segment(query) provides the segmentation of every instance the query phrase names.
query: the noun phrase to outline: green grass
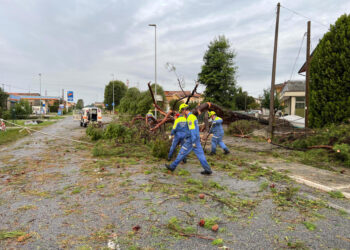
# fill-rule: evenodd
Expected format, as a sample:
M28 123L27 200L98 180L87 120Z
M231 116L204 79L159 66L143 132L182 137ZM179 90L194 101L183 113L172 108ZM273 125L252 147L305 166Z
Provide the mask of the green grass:
M342 192L338 191L331 191L327 193L333 198L335 198L340 199L345 198L345 197Z
M313 224L313 223L305 221L306 222L303 222L304 225L308 230L313 231L316 229L316 225Z
M4 132L1 131L0 134L0 145L2 145L10 143L22 138L30 134L27 130L20 128L10 128L12 129L8 129ZM37 125L29 125L28 127L32 128L36 130L39 130L54 123L53 121L46 121L42 123ZM22 125L24 124L24 121L16 121L17 124Z
M12 238L16 238L21 236L26 235L26 232L18 231L0 231L0 240L3 240Z

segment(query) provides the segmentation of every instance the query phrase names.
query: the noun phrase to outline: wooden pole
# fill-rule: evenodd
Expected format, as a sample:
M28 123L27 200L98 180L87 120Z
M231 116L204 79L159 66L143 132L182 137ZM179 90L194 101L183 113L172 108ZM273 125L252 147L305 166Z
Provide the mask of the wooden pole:
M276 65L277 54L278 34L279 23L280 7L280 3L277 4L276 24L275 29L274 48L273 56L272 75L271 83L270 96L270 103L269 122L269 128L270 138L272 138L273 134L274 113L274 97L275 85Z
M311 21L308 21L307 24L307 40L306 59L306 73L305 98L305 128L308 128L309 124L308 118L309 114L309 90L310 72L309 68L310 64L310 47L311 25Z

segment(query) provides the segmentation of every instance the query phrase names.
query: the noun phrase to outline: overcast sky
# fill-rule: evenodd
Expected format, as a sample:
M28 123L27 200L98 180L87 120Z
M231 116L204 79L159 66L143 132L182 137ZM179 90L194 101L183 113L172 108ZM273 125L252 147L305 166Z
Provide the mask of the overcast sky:
M151 23L157 24L158 46L158 81L165 90L178 90L174 74L166 69L165 64L169 62L175 65L178 73L184 77L187 90L192 89L203 62L203 56L210 41L219 35L226 35L237 55L236 62L238 69L237 83L251 95L257 96L270 85L275 21L276 1L260 0L141 0L0 0L0 84L5 84L5 90L14 92L39 91L39 78L38 73L42 73L42 93L54 96L61 95L61 89L75 91L75 98L83 98L86 103L103 100L104 87L115 73L116 78L124 81L128 79L131 87L138 86L144 90L147 82L154 79L154 28L147 25ZM292 70L306 27L307 19L297 15L285 8L281 8L276 84L291 79ZM312 49L316 46L318 41L339 16L350 11L350 0L289 0L281 1L282 5L312 19ZM292 79L302 79L297 73L305 58L305 40L293 74Z

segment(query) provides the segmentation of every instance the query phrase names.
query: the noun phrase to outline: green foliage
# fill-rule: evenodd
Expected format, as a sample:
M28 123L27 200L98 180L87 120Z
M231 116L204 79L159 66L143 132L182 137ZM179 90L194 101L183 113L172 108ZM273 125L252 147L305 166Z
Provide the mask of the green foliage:
M32 113L32 109L28 101L26 100L21 100L17 103L16 103L14 107L15 111L14 110L16 118L25 119Z
M238 134L247 134L252 133L255 129L259 129L263 126L256 121L243 120L239 120L232 123L228 126L227 133L231 135Z
M302 223L304 224L304 225L308 230L313 231L317 228L316 227L313 223L306 221Z
M269 109L270 107L270 89L264 89L263 99L262 99L261 103L261 107L264 108ZM280 102L279 98L277 94L275 94L274 97L274 109L277 110L283 110L285 108Z
M212 245L218 246L222 246L223 244L223 239L216 239L212 241Z
M333 148L336 153L335 154L336 159L337 159L345 163L346 166L350 167L350 145L348 144L343 143L341 144L336 144Z
M4 91L1 87L0 89L0 108L1 110L5 110L7 106L7 99L9 95L5 92Z
M100 128L95 127L93 124L90 124L86 130L86 134L91 137L92 140L98 140L102 138L103 136L103 130Z
M153 108L153 103L152 98L149 92L149 90L141 92L136 88L129 88L124 97L121 99L119 109L120 112L134 115L136 114L145 115L149 110ZM161 95L165 101L165 95L163 90L161 86L157 85L157 95ZM160 107L164 108L164 101L163 102L157 102L157 103ZM150 85L155 93L155 84Z
M240 86L235 97L235 106L237 110L255 109L259 108L259 104L257 104L254 98L254 97L248 95L248 94L245 90L244 92Z
M224 37L226 36L220 36L216 38L209 44L208 49L203 57L204 65L202 65L201 71L198 75L198 79L200 83L206 86L205 92L204 90L205 101L213 102L227 108L234 108L235 103L234 98L236 91L236 76L237 68L234 63L235 53L230 47L229 40Z
M204 227L208 229L211 229L213 225L214 226L216 224L218 224L218 221L221 219L217 217L209 217L211 218L206 218L204 219L205 221Z
M114 89L114 97L115 107L117 107L124 96L127 90L127 86L122 81L116 80L117 81L113 81L109 82L109 84L105 86L104 97L104 103L109 105L108 106L107 109L110 110L114 109L113 108L112 104L113 102L113 87Z
M341 199L346 197L344 195L342 192L338 191L331 191L327 193L333 198Z
M167 159L168 155L171 145L171 141L163 138L156 138L156 139L150 142L151 153L152 155L153 156L158 158Z
M330 26L330 30L323 37L314 51L310 67L310 98L309 121L311 127L322 127L328 124L335 123L340 123L349 120L350 114L350 31L350 15L344 14L338 18L335 24Z
M141 93L138 89L133 87L128 89L124 97L121 99L119 107L119 111L123 113L128 113L134 115L136 115L138 110L138 103L140 99L141 95Z
M21 231L8 231L10 232L4 231L0 231L0 240L3 240L11 238L18 238L18 237L26 235L26 233Z
M116 139L116 141L124 143L128 143L134 140L135 140L134 136L136 132L135 130L127 127L120 124L114 123L110 123L105 130L103 134L103 138L106 139Z
M76 106L76 109L80 109L84 108L84 103L83 99L78 99Z

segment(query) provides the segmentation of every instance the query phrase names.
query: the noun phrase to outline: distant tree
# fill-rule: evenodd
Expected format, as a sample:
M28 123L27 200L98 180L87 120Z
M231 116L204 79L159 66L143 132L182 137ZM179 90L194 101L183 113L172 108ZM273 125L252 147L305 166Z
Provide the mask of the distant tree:
M237 110L254 109L258 108L259 106L256 102L254 98L254 97L247 95L249 94L245 91L243 91L241 87L239 87L235 96L235 100L236 108Z
M338 18L335 24L330 26L330 30L323 37L320 41L313 54L310 67L310 92L309 115L309 125L312 127L321 127L333 123L340 123L349 119L350 115L350 28L350 15L344 14Z
M206 86L204 93L204 97L205 101L213 102L223 106L227 108L233 109L235 105L234 97L236 92L236 78L237 68L234 62L235 55L234 50L230 48L229 40L224 37L226 36L220 36L216 38L209 44L208 49L203 57L204 65L202 65L201 71L198 75L198 79L200 83Z
M78 99L76 106L76 109L80 109L84 108L84 103L83 99Z
M115 81L113 81L109 82L109 84L105 86L104 97L104 103L108 105L107 108L108 110L112 110L113 108L112 104L113 102L113 84L114 86L114 98L115 106L116 108L119 104L121 99L122 99L126 92L127 91L127 87L124 82L117 80Z
M136 113L137 115L138 103L140 99L141 93L138 88L132 87L134 88L129 88L124 96L121 100L119 106L119 111L123 113L127 113L135 115Z
M264 89L263 99L262 99L261 103L261 107L267 109L271 108L270 107L270 89ZM280 110L284 109L284 107L279 100L278 96L279 95L275 94L274 99L274 109L276 110Z
M154 109L153 105L153 101L151 96L148 90L147 91L141 92L136 88L129 88L125 95L120 102L119 109L120 112L127 113L135 115L136 114L145 115L150 109ZM163 100L164 101L158 101L157 104L162 108L164 108L165 95L163 90L161 86L157 85L157 95L158 95L162 96ZM151 88L152 86L153 92L155 89L155 84L152 84Z
M9 95L5 92L4 92L2 88L0 88L0 114L1 118L3 116L3 112L7 109L7 99Z
M16 103L14 108L15 110L16 117L21 119L25 119L32 113L32 109L28 101L26 100L21 100L17 103Z

